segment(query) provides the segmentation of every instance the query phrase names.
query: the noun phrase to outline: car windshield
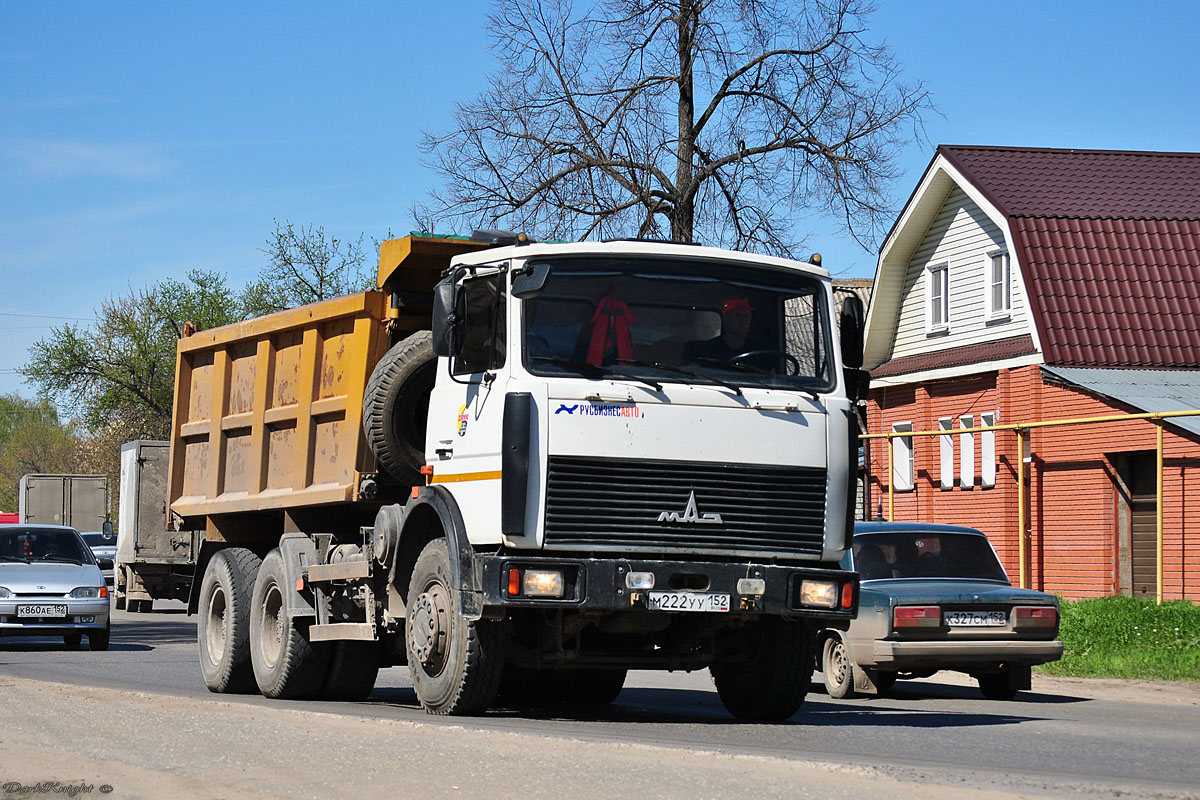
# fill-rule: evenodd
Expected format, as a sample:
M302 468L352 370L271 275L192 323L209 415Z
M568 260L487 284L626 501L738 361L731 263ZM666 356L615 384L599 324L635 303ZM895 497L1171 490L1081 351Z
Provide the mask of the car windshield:
M981 535L947 532L914 532L910 531L855 535L853 545L854 565L862 580L897 578L958 578L991 580L1008 582L1008 578L987 539Z
M82 532L80 535L89 547L114 547L117 539L113 536L106 538L103 532Z
M16 562L56 562L82 564L95 563L91 553L83 544L77 533L72 530L25 528L0 529L0 561Z
M581 258L548 259L550 274L541 292L524 302L525 365L532 373L545 376L564 375L638 380L652 384L664 381L827 391L833 387L833 368L829 348L829 325L823 286L817 279L776 269L702 261L637 258Z

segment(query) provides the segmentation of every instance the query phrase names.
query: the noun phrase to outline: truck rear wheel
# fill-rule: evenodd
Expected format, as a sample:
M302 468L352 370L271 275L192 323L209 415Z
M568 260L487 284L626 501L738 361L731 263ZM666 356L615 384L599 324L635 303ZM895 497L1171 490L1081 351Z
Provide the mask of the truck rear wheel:
M227 548L216 553L209 562L201 583L197 629L201 672L208 690L218 693L240 693L253 691L255 684L251 666L249 646L249 617L252 589L260 562L258 555L244 548Z
M745 643L750 660L729 660L713 665L710 670L719 695L727 710L738 719L753 721L781 721L789 718L798 710L807 693L812 672L811 631L806 625L768 617L746 629L747 639Z
M425 546L414 565L407 598L406 640L407 658L412 684L422 705L429 713L443 715L468 715L482 713L491 704L497 693L504 664L504 635L498 623L467 620L461 616L453 599L450 563L447 545L444 539L435 539Z
M328 672L319 697L324 700L349 701L358 701L366 699L374 688L380 667L380 643L361 641L339 641L331 645Z
M422 330L394 345L377 363L368 382L363 398L363 423L365 436L381 470L398 482L409 483L425 463L425 434L430 394L436 381L436 357L433 352L431 334Z
M287 583L285 566L279 549L274 549L263 560L254 584L250 610L250 651L254 677L261 693L268 698L308 699L317 696L324 684L327 673L329 648L315 646L308 640L306 627L302 629L287 613L286 592L295 590Z

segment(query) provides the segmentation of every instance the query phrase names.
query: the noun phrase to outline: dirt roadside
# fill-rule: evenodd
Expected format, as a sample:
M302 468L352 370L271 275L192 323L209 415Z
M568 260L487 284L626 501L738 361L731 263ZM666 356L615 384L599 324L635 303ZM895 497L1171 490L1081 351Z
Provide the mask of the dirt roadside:
M295 710L4 678L0 680L5 718L0 730L0 798L55 796L131 798L209 798L375 796L438 798L445 797L542 797L769 798L860 798L866 797L991 800L1039 795L901 782L871 769L633 744L602 743Z

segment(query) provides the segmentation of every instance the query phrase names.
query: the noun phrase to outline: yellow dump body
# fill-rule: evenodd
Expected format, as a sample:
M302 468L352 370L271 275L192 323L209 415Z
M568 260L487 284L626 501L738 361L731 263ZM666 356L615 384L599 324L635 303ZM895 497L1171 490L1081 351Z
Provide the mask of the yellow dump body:
M382 242L378 283L381 289L337 298L198 333L181 339L178 345L170 461L169 503L173 512L184 518L184 527L210 528L213 518L248 512L274 512L357 501L361 475L375 472L375 461L361 429L364 391L374 367L392 343L428 326L430 292L453 256L486 246L469 240L419 236Z
M338 298L199 333L179 340L172 435L169 497L172 510L186 519L236 512L274 510L355 500L359 475L375 467L362 432L362 396L372 368L387 349L384 293L370 291Z

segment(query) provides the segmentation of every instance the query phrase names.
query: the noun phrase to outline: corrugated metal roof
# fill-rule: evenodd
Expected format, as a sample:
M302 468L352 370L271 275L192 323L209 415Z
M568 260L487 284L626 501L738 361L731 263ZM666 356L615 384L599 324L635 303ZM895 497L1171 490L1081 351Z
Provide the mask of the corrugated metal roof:
M1147 413L1200 409L1200 370L1103 369L1043 366L1042 371L1089 392L1115 400ZM1200 416L1170 418L1164 422L1200 436Z
M986 147L942 146L938 150L1008 218L1015 251L1029 290L1030 303L1046 363L1082 367L1200 367L1200 154Z
M937 149L961 170L971 175L1005 215L1137 219L1200 219L1200 154L1184 153L942 145Z

